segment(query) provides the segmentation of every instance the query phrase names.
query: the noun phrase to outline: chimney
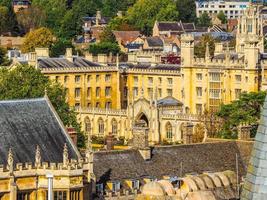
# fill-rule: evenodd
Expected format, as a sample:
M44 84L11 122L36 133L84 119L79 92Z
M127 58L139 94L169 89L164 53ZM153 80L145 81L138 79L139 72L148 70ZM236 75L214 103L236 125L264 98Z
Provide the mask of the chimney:
M37 58L49 58L49 48L35 48L35 50Z
M192 123L190 122L189 122L185 124L183 128L184 129L183 132L183 143L186 144L190 144L192 143L193 133L193 127L194 127Z
M75 145L77 146L77 133L75 129L76 128L70 127L68 127L66 128L68 133L72 140Z
M105 54L100 54L96 55L98 56L98 63L103 64L107 64L108 60L108 56Z
M251 125L245 124L240 124L238 127L238 139L241 140L250 140L251 128L252 128Z
M68 61L73 62L73 55L72 48L67 48L66 50L65 57Z
M101 11L97 11L96 18L96 26L99 26L102 18L101 13Z
M113 137L112 133L108 133L110 134L106 137L106 150L109 151L114 150L114 135Z
M138 149L140 153L144 160L150 160L151 158L151 150L149 146L148 137L149 128L147 126L145 122L139 121L141 122L135 123L135 124L133 128L133 148Z

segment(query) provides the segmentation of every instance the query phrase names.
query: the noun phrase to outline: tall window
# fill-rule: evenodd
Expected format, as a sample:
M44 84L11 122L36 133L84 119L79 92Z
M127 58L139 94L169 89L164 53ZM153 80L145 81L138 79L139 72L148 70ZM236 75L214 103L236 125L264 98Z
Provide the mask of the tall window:
M153 77L148 77L148 81L149 85L152 85L153 83Z
M166 126L166 133L167 139L172 139L173 135L172 132L172 126L169 121Z
M197 73L196 76L197 80L200 80L198 81L202 80L202 73Z
M106 87L105 90L105 95L106 97L110 97L111 95L111 87Z
M110 102L106 102L105 107L105 108L110 109L112 108L112 103Z
M116 120L114 118L111 123L113 124L111 124L112 126L112 133L113 135L117 135L118 131L118 125Z
M70 200L80 200L81 199L80 196L81 190L72 190L74 191L70 191Z
M202 114L202 104L196 104L196 113L198 114Z
M67 200L67 192L65 191L54 191L54 196L53 200Z
M87 78L87 82L90 83L91 77L91 75L88 75Z
M173 96L173 90L171 89L167 89L167 95L169 96Z
M98 134L100 135L104 135L104 122L102 118L101 117L98 121Z
M66 84L68 82L69 78L70 77L66 76L64 78L64 83Z
M88 88L87 89L87 98L89 98L90 100L91 96L91 87L90 87Z
M91 131L91 123L89 118L86 118L85 121L85 131L88 133L92 132Z
M96 97L100 97L100 87L97 87L96 90Z
M153 88L148 88L147 90L149 98L152 98L153 96Z
M134 76L134 84L137 85L138 85L138 76Z
M96 82L99 82L100 78L100 75L96 75Z
M196 92L198 97L201 97L202 95L202 87L196 87Z
M134 87L133 90L134 97L138 96L138 87Z
M75 98L80 98L81 89L79 88L75 88Z
M171 78L166 79L168 80L168 84L171 85L173 84L173 79Z
M17 200L30 200L30 192L18 192L17 195Z
M158 94L161 99L162 96L162 89L160 87L158 90Z
M111 74L107 74L106 76L105 74L105 81L108 82L111 80Z
M80 83L81 76L77 75L79 76L75 76L75 83Z
M241 75L235 75L235 81L237 82L241 82Z
M235 89L235 97L236 99L240 98L241 93L241 89Z

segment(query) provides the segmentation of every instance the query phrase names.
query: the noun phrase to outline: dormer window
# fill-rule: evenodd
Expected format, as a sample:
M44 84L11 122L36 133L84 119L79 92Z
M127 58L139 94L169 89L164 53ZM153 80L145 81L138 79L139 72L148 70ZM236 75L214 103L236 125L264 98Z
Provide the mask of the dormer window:
M96 193L103 193L104 189L104 187L102 183L98 184L96 184Z

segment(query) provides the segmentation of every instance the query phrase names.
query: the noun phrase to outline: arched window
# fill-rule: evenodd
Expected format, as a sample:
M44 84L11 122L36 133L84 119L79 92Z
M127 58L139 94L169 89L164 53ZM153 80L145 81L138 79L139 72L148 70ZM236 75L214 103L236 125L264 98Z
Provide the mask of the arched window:
M89 118L87 117L85 120L85 131L88 133L92 132L91 131L91 123Z
M104 135L104 122L102 118L99 118L98 123L98 134L100 135Z
M166 125L166 131L167 139L172 139L173 135L172 130L172 126L170 122L169 121Z
M112 135L117 135L118 131L118 124L116 120L114 118L111 123L112 127Z

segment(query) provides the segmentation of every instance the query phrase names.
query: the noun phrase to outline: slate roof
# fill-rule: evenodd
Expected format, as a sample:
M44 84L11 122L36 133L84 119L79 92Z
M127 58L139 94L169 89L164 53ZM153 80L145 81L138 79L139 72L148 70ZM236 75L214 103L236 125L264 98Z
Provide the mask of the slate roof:
M182 102L178 100L171 96L168 96L162 99L158 100L158 105L165 106L182 106L183 104Z
M154 37L148 37L146 38L147 42L150 47L163 47L163 42L161 38L156 36Z
M94 63L84 58L80 57L74 57L73 60L73 62L71 62L68 60L64 58L42 58L38 59L38 67L42 69L43 68L67 68L84 67L96 67L101 65Z
M263 108L261 112L261 115L260 124L258 128L253 149L252 151L250 160L246 177L241 197L241 200L252 200L267 199L267 183L266 185L267 179L267 98L266 96Z
M235 141L231 142L220 142L199 144L155 147L152 151L152 158L147 161L143 159L138 151L133 149L121 151L99 152L94 152L94 172L99 183L104 183L111 180L112 181L119 180L121 181L129 179L141 179L145 177L151 177L161 179L163 175L172 176L179 176L181 172L180 165L183 164L182 176L191 173L198 173L200 174L206 171L215 172L230 170L235 171L236 169L235 162L237 153L239 156L239 174L244 176L246 168L246 164L242 158L239 150L240 148Z
M178 22L158 22L158 25L159 31L166 31L179 32L181 31L182 33L183 29L180 23Z
M34 163L35 159L36 146L39 145L42 159L42 162L49 162L62 163L63 157L63 152L64 144L67 143L69 154L69 158L76 159L79 157L79 153L69 137L64 130L64 129L59 122L56 114L54 113L50 103L46 98L42 98L38 99L16 100L4 101L0 101L0 165L6 165L9 148L11 148L14 156L14 164L19 163L31 162Z
M137 64L125 63L127 64L122 64L121 67L133 69L149 69L154 70L152 69L157 70L172 70L176 71L178 70L179 72L180 68L180 65L174 64L159 64L155 65L155 66L148 63L141 63Z

